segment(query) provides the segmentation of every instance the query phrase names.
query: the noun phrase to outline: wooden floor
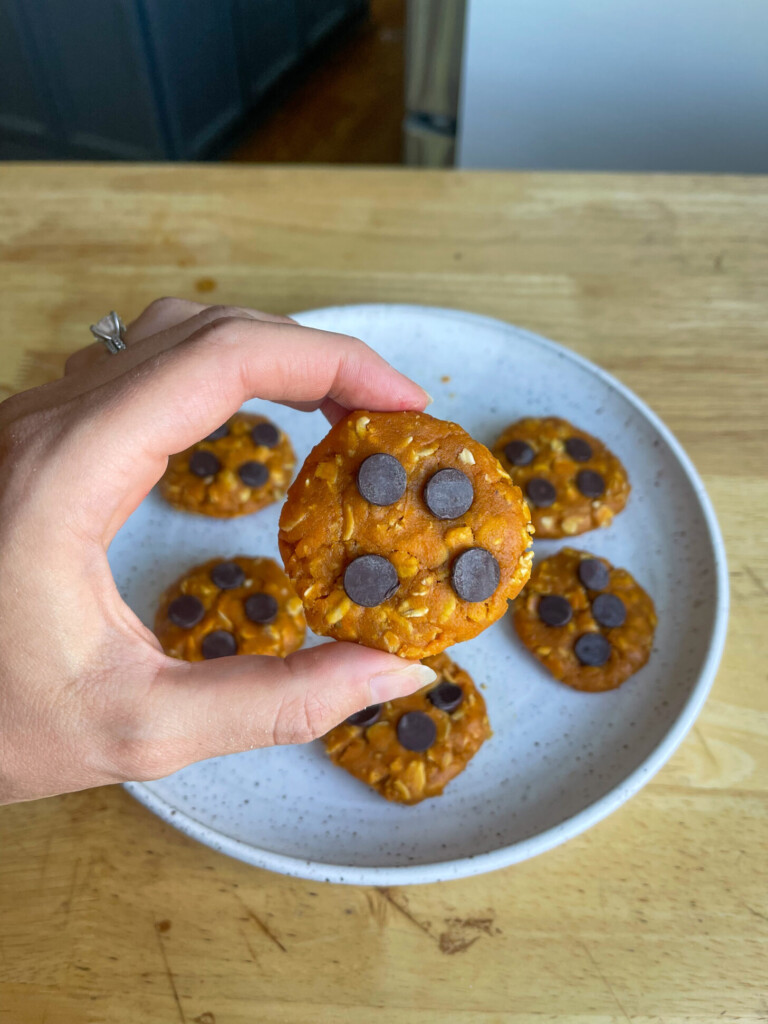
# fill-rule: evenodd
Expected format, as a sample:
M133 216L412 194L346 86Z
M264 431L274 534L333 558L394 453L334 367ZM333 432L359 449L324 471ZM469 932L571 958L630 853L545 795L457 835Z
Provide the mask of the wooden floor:
M250 132L233 150L228 159L244 162L391 164L401 163L401 126L404 109L404 52L405 0L371 0L370 18L351 28L344 38L332 45L276 96L274 108L267 114L259 113Z

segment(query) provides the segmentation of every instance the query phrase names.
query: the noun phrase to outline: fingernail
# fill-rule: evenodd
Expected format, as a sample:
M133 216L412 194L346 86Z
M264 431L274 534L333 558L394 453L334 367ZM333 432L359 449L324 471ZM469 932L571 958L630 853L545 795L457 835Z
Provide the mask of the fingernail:
M405 696L434 681L437 677L435 672L430 668L422 664L410 664L394 671L375 675L369 681L372 703L379 703Z
M434 400L432 396L426 390L422 388L422 389L427 396L428 402L427 400L426 406L433 404Z

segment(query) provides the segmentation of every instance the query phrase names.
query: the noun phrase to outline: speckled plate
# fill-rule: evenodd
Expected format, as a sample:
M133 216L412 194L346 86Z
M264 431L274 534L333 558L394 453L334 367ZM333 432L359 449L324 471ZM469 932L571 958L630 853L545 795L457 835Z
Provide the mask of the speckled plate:
M412 807L392 805L327 761L321 744L256 751L206 761L149 784L128 784L129 791L162 818L209 846L260 867L313 879L361 884L405 884L450 879L496 869L536 855L576 835L609 814L643 786L671 755L698 715L716 671L724 642L728 603L726 561L719 528L699 477L678 443L655 415L626 388L594 365L551 342L502 322L454 311L411 306L364 305L311 311L297 317L303 324L360 336L435 396L432 414L459 422L477 439L491 444L507 423L524 415L558 414L605 440L627 466L633 489L628 506L609 529L586 534L575 543L629 569L654 598L660 616L655 649L648 665L616 692L584 695L556 682L518 643L509 615L476 638L449 652L483 686L494 735L443 797ZM239 553L277 555L278 507L235 521L216 521L173 511L152 492L117 535L108 555L121 593L147 625L152 622L157 594L188 566L214 556ZM246 408L270 414L289 433L300 460L328 429L319 413L308 415L254 400ZM549 555L565 542L537 542L537 558Z

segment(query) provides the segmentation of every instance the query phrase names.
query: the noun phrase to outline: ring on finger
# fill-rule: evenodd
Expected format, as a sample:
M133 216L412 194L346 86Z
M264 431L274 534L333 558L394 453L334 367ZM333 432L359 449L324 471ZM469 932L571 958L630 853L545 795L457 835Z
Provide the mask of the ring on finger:
M125 335L125 326L121 318L114 310L103 317L95 324L90 326L90 330L96 339L102 342L110 354L116 354L126 350Z

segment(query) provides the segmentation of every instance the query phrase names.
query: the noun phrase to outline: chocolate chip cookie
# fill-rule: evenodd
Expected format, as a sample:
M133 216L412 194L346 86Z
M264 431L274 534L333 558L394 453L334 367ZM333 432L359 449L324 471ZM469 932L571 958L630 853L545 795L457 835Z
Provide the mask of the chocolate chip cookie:
M215 517L229 518L254 512L284 497L295 463L295 457L288 436L266 417L239 412L204 439L183 452L171 456L165 473L160 482L160 493L174 508Z
M454 643L474 636L498 619L527 580L532 560L530 515L520 492L490 452L457 425L417 412L388 413L356 411L338 423L311 452L290 489L280 520L280 548L286 569L304 603L309 625L317 633L357 642L415 659L435 654Z
M657 619L651 598L626 570L612 567L607 560L570 548L566 548L537 565L524 592L515 603L514 625L524 644L556 678L576 689L596 692L615 689L644 665L650 656Z
M521 487L529 504L537 537L543 539L577 535L599 527L607 527L626 504L631 488L626 472L619 460L597 439L562 419L554 417L539 418L528 417L508 426L492 449L515 483Z
M423 661L438 674L438 679L410 696L370 707L351 716L324 737L325 747L332 761L375 789L388 800L409 804L440 795L448 782L461 773L491 733L484 700L470 676L444 653Z
M283 656L301 647L306 628L302 604L286 575L274 560L264 557L237 556L231 560L213 559L191 569L163 593L155 619L155 632L166 653L182 660L197 661L239 654L257 654Z

